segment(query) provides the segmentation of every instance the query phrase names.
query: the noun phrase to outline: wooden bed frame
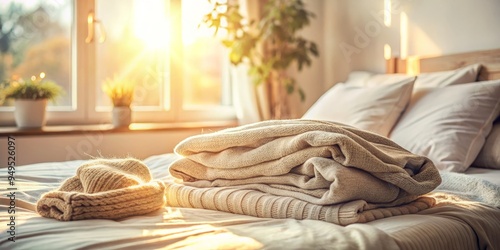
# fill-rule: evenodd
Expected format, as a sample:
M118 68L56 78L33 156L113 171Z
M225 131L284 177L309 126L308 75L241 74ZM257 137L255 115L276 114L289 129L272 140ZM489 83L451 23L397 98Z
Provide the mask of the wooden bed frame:
M395 57L387 60L387 73L406 73L414 75L425 72L431 72L452 70L479 62L482 66L477 80L482 81L487 80L500 79L500 49L492 49L494 50L489 50L461 53L448 55L424 57L409 57L406 59L402 59Z

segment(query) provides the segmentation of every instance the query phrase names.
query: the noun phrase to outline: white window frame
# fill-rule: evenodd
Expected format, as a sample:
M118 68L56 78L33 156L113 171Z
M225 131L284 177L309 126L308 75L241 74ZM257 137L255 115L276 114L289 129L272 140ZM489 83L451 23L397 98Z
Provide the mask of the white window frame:
M74 18L72 29L72 50L71 54L72 74L72 86L76 88L73 98L73 106L77 109L69 108L49 107L47 113L47 125L78 125L111 123L111 108L103 110L96 110L96 98L95 93L97 86L95 79L96 41L89 43L84 42L87 36L87 18L90 12L95 12L98 20L99 14L94 1L80 0L74 0ZM170 96L170 103L166 103L157 110L146 110L140 107L133 107L132 122L175 122L198 121L232 120L236 118L234 106L207 106L183 107L183 93L183 85L184 63L173 63L169 59L170 69L167 82L171 82L163 94ZM164 0L169 2L172 15L172 36L180 39L172 39L170 51L176 51L176 59L182 58L181 24L181 0ZM0 111L0 125L14 125L13 108L9 108L4 111ZM231 87L229 81L229 61L224 67L223 86L226 98L231 95Z

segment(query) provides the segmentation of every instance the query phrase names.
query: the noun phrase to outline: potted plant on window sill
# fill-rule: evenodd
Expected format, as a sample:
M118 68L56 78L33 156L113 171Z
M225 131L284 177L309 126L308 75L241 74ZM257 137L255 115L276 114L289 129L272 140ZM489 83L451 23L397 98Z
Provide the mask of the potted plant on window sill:
M22 79L11 80L4 83L5 87L2 92L3 98L8 99L14 99L14 108L15 106L14 114L16 125L21 128L38 128L43 127L46 123L46 108L49 100L53 101L64 92L62 88L54 82L44 79L45 75L42 71L39 77L32 76L30 80L26 81Z
M125 127L129 126L132 120L132 115L131 106L133 99L135 86L133 82L129 80L117 78L116 76L112 79L108 78L103 82L102 89L105 93L111 100L113 105L112 116L112 123L114 127Z

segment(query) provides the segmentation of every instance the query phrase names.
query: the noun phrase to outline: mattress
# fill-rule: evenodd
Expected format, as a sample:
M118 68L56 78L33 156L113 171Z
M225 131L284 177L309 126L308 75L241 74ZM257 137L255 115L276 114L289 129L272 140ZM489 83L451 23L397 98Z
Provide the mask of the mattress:
M434 207L416 214L396 216L377 220L367 223L358 223L346 226L341 226L323 221L261 218L210 210L186 208L167 207L146 215L130 217L116 221L99 219L63 222L39 216L33 209L33 205L43 193L56 188L67 178L74 175L77 167L84 161L67 161L69 162L42 163L16 167L15 214L9 214L9 200L7 196L11 190L3 191L0 200L0 223L5 226L12 221L10 217L15 215L15 242L9 240L9 228L4 226L0 243L0 249L194 249L384 249L500 249L500 240L497 234L500 230L500 209L475 202L467 201L452 197ZM172 154L150 156L144 160L155 180L174 181L168 170L169 165L178 157ZM470 170L473 176L498 182L500 178L500 170ZM2 180L3 188L7 184ZM436 192L436 196L445 195Z

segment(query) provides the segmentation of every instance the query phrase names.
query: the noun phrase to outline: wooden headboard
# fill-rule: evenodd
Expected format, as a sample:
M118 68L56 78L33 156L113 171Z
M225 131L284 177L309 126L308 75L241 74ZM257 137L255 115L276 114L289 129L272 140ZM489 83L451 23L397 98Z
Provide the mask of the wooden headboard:
M479 74L478 81L500 79L500 49L495 49L493 50L489 50L463 53L439 56L427 57L410 57L406 59L392 58L387 61L387 73L401 73L416 74L426 72L431 72L451 70L459 68L468 65L478 63L482 64L481 70Z

